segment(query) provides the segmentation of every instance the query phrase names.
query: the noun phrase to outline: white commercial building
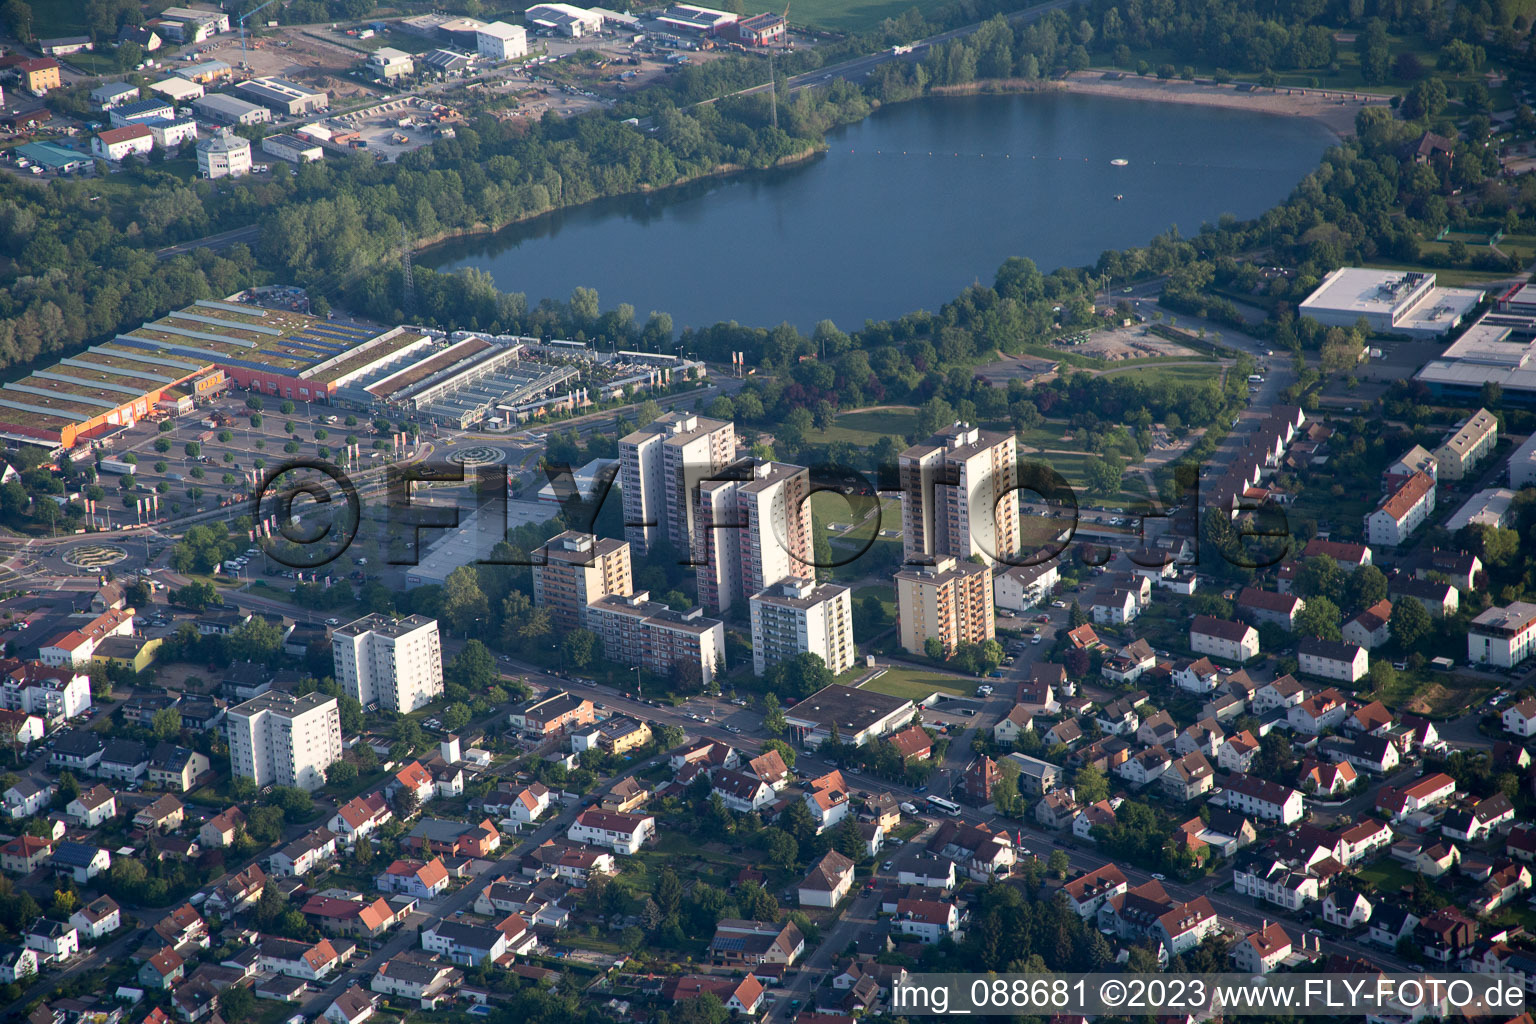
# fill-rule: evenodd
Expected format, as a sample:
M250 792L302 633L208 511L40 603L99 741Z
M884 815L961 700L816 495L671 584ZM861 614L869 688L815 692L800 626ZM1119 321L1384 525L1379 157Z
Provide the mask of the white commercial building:
M280 134L264 137L261 143L262 151L271 156L296 164L321 161L324 156L324 150L317 142L291 134Z
M396 619L378 614L371 614L335 630L333 634L334 677L347 693L364 705L374 704L383 709L400 713L415 711L442 694L443 688L441 645L436 620L417 615Z
M251 146L248 140L227 131L220 132L200 141L196 147L199 175L204 178L241 177L252 171Z
M522 27L496 21L482 26L476 31L477 46L479 55L497 61L512 60L525 56L528 51L526 30Z
M831 583L817 584L812 578L789 578L750 597L750 610L754 671L761 677L772 664L807 652L819 655L835 676L854 666L856 656L851 617L851 593L848 587Z
M366 60L366 70L378 80L387 82L395 78L408 76L414 73L414 61L411 54L391 47L382 47L370 53Z
M601 31L605 19L600 12L562 3L543 3L527 8L524 19L531 25L577 38Z
M145 125L131 125L123 127L104 130L92 139L91 148L94 156L112 162L118 162L134 155L146 155L154 148L154 133Z
M337 699L317 692L301 697L273 691L229 709L225 718L233 775L250 779L259 787L269 785L296 787L312 792L324 785L327 767L342 757L341 731Z
M1512 667L1529 656L1536 641L1536 604L1518 601L1501 608L1490 608L1473 619L1468 635L1468 661L1473 664L1489 664L1501 667Z
M1363 319L1373 333L1406 335L1417 338L1439 337L1457 325L1482 299L1481 290L1436 287L1434 273L1344 267L1332 271L1300 306L1300 313L1324 325L1350 328Z
M159 13L160 21L157 27L158 32L183 45L190 45L200 43L217 34L230 32L230 15L222 11L196 8L168 7Z
M205 97L205 89L202 84L188 81L178 77L174 77L151 84L148 88L153 92L165 97L175 103L185 103Z

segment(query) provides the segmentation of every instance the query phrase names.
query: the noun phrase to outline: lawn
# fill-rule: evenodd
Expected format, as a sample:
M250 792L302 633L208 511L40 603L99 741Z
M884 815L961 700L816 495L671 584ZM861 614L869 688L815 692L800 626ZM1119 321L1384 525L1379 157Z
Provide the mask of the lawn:
M807 439L820 443L841 441L860 446L872 446L888 435L901 439L914 430L916 423L916 408L909 406L889 406L874 409L852 410L838 414L832 427L826 430L807 432Z
M1484 284L1490 281L1503 280L1511 276L1508 272L1503 272L1456 268L1448 268L1392 262L1368 261L1364 266L1375 269L1429 271L1435 273L1438 284L1449 287L1455 287Z
M791 24L855 33L872 30L884 20L898 18L911 8L917 8L926 15L945 6L948 0L804 0L791 4L780 5L775 1L770 3L750 2L744 6L748 13L769 12L779 14L788 11Z
M1214 360L1193 365L1177 363L1144 363L1136 362L1105 371L1104 376L1128 374L1135 374L1141 382L1155 384L1162 387L1171 387L1183 385L1201 384L1214 380L1219 383L1221 378L1221 366Z
M854 603L861 603L868 597L873 595L880 601L885 614L888 619L894 621L896 614L897 595L894 586L888 585L868 585L854 589L851 596Z
M1379 862L1357 871L1357 877L1361 882L1374 884L1379 892L1386 894L1412 888L1416 875L1407 869L1397 864L1385 862Z
M880 677L864 685L865 689L915 701L925 698L937 691L956 696L972 696L975 687L965 678L932 671L904 667L887 669Z

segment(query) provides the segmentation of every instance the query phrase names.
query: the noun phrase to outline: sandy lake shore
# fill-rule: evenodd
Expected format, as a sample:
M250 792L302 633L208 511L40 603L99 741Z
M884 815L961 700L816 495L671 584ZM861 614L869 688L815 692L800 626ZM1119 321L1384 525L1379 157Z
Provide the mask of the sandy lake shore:
M1158 102L1167 102L1250 110L1281 115L1309 117L1321 123L1340 138L1353 135L1356 114L1363 107L1370 105L1387 106L1388 97L1341 90L1286 87L1268 88L1255 86L1242 92L1233 84L1221 85L1144 77L1129 74L1109 79L1103 71L1073 72L1058 82L1064 91Z

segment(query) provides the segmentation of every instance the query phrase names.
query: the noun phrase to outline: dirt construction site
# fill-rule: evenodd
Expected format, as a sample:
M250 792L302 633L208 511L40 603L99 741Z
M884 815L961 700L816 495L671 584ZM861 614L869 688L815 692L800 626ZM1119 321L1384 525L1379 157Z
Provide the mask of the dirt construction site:
M1152 334L1144 324L1102 331L1095 331L1082 343L1070 346L1070 350L1076 353L1110 361L1117 361L1170 356L1200 358L1200 354L1184 346Z
M243 64L248 65L251 77L279 76L301 84L323 89L331 93L333 105L347 105L351 101L376 94L345 74L347 70L356 66L364 55L358 51L317 39L302 28L268 30L262 37L248 37L243 51L238 33L217 36L193 50L183 51L200 60L221 60L237 68Z

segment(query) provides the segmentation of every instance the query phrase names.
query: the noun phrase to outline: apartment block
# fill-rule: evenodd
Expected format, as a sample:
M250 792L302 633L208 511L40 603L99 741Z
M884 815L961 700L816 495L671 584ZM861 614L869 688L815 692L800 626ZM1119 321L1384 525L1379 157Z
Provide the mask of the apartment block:
M543 563L533 566L534 603L547 610L555 627L562 630L588 628L587 608L590 603L609 594L628 595L632 590L630 545L626 542L596 537L590 534L567 531L551 539L543 552Z
M791 577L751 596L750 609L754 671L760 677L773 664L807 652L817 654L835 675L852 668L856 658L851 616L851 593L848 587L831 583L817 583L809 577Z
M338 699L315 692L299 698L284 692L270 692L228 710L226 721L233 775L250 779L258 786L279 785L314 791L324 785L326 768L343 756Z
M724 666L724 626L720 620L704 617L699 607L682 614L661 603L651 601L648 590L629 595L607 595L588 606L588 627L603 640L605 654L609 659L639 666L661 675L697 666L703 684L707 685Z
M397 619L375 613L336 629L332 637L336 681L365 707L371 704L386 710L407 713L419 709L441 694L443 689L441 646L436 620L417 615Z
M1437 479L1459 481L1480 461L1494 450L1498 436L1498 422L1496 416L1485 409L1480 408L1446 438L1434 453L1437 467Z
M1436 481L1425 473L1417 473L1402 484L1384 500L1376 510L1365 517L1366 540L1374 547L1398 547L1425 522L1436 507Z
M686 551L693 536L694 487L726 467L735 457L735 432L733 423L676 412L664 415L651 424L620 439L620 474L627 538L636 556L645 557L657 543L665 539L680 551Z
M1468 634L1468 661L1473 664L1489 664L1501 667L1513 667L1531 654L1536 643L1536 604L1516 601L1502 608L1492 607L1473 618Z
M926 640L937 637L947 655L963 643L978 643L996 636L991 573L987 566L942 556L934 564L910 566L896 574L901 640L904 648L913 653L923 653Z
M92 706L89 676L82 670L71 667L51 667L38 662L26 662L12 658L0 659L0 706L9 711L21 712L43 718L50 728L63 721L80 715Z
M927 562L944 555L963 560L977 553L990 565L1018 551L1017 450L1014 435L980 430L966 423L958 422L934 435L927 443L913 446L899 456L899 472L902 495L904 559L909 564Z
M732 464L712 479L699 483L694 522L696 534L692 545L700 603L717 615L738 606L760 591L790 577L812 576L812 517L809 499L809 471L801 466L747 459Z

